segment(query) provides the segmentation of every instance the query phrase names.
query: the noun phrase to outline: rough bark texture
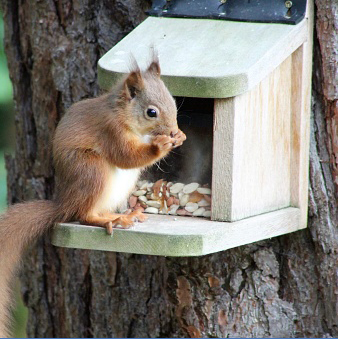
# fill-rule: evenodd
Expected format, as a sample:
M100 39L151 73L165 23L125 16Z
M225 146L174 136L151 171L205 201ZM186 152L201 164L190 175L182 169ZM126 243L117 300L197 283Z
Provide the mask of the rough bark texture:
M337 271L338 207L337 203L338 171L338 129L337 82L337 1L317 0L316 26L314 50L313 109L311 140L309 228L296 233L203 257L193 258L171 258L55 248L48 243L48 236L32 248L24 261L22 277L24 299L29 309L28 335L32 337L199 337L269 337L338 336L338 286ZM99 57L144 19L143 9L149 4L146 0L58 0L33 1L15 0L1 0L5 16L6 46L11 77L14 85L17 136L15 158L7 158L9 198L10 203L33 198L51 198L53 190L53 173L50 156L50 144L55 126L67 107L78 100L98 94L96 67Z

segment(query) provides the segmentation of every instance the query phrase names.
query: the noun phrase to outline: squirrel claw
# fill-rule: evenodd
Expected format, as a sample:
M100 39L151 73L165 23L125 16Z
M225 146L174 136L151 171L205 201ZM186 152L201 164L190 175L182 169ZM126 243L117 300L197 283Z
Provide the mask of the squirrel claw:
M136 217L139 222L143 222L148 219L148 217L140 211L135 211L137 212Z
M175 138L173 145L174 148L181 146L186 139L186 135L180 130L178 130L178 131L174 136L174 140Z
M105 225L107 233L107 234L112 235L113 231L113 223L110 221L105 224Z

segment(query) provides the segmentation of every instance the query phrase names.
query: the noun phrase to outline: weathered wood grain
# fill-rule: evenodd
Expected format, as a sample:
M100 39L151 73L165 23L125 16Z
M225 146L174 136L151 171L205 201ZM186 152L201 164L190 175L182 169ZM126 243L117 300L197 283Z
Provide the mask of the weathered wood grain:
M219 98L233 97L248 91L254 87L269 74L307 39L307 21L304 20L296 26L275 24L238 22L215 20L149 17L130 34L115 46L99 60L99 82L102 87L108 89L130 70L130 53L136 57L141 67L145 69L149 62L151 46L155 46L159 54L163 79L172 94L177 96Z
M127 230L119 229L114 229L111 237L107 237L104 229L96 227L67 223L57 225L53 231L51 243L56 246L72 248L88 249L140 254L182 257L187 256L200 256L221 251L288 233L298 230L300 211L295 208L288 208L230 223L210 221L202 218L177 217L161 215L149 215L149 219L143 223L139 223Z
M290 178L291 118L291 57L289 57L267 77L263 80L250 91L235 97L226 99L216 99L214 116L215 122L214 126L213 191L212 216L214 220L234 221L286 207L290 205Z

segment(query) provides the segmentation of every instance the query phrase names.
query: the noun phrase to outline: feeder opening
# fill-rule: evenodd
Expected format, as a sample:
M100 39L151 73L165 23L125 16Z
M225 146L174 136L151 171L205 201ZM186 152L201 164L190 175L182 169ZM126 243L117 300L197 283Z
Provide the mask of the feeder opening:
M140 209L147 213L206 217L210 218L211 214L211 193L212 171L212 152L213 136L212 132L214 103L214 99L180 97L176 97L178 112L177 118L179 127L187 136L187 140L179 148L175 149L165 158L150 168L144 171L134 191L130 197L128 203L131 209Z

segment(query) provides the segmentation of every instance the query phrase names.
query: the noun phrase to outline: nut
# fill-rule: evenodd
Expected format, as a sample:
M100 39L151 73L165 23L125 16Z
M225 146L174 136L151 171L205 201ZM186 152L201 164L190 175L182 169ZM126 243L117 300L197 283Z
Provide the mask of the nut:
M169 207L174 204L174 199L175 198L172 197L168 198L167 202L167 206Z
M293 4L292 1L288 0L286 1L285 2L285 7L289 9L290 8L291 8Z
M211 190L208 184L202 186L198 183L194 182L189 184L167 182L163 179L161 179L153 183L146 180L142 180L137 183L137 188L129 198L129 207L133 210L140 210L147 213L158 214L181 215L181 216L210 217L211 215Z
M194 203L198 202L204 198L204 195L198 192L199 191L195 191L191 193L189 198L189 202L194 202Z

